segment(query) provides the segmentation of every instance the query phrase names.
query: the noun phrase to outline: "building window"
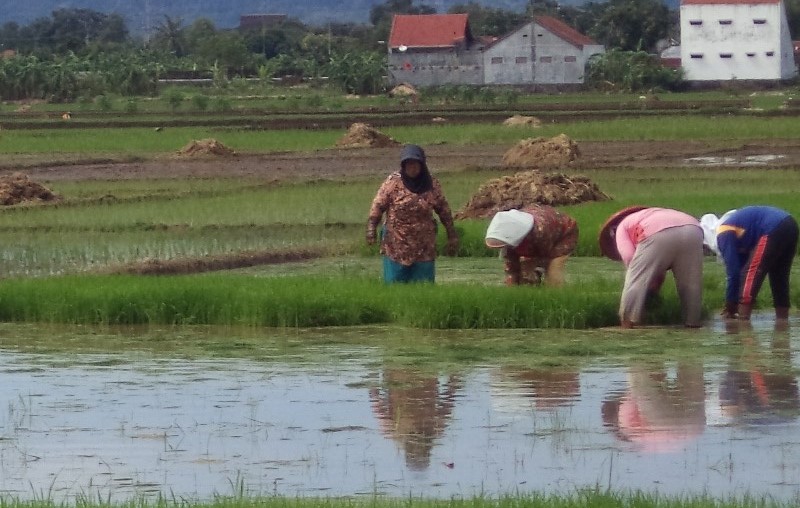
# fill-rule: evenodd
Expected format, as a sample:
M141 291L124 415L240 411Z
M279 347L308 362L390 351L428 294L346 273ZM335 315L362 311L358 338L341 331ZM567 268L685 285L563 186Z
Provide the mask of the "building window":
M727 59L729 59L733 57L732 53L720 53L720 58Z
M703 54L701 53L692 53L691 55L690 53L690 58L695 59L701 59L703 58Z
M526 64L528 60L527 57L516 57L515 62L517 64Z
M491 64L502 64L503 62L503 57L492 57L491 60Z
M690 20L689 23L693 26L699 26L703 24L703 21L701 20Z
M766 56L771 57L775 55L774 51L768 51L767 53L766 51Z
M538 60L542 63L552 63L552 57L550 56L543 56Z
M753 23L757 25L761 25L766 24L767 20L762 18L758 18L760 19L753 19Z
M720 25L730 25L732 24L732 20L730 19L720 19L719 22Z
M565 56L564 58L564 62L576 62L577 60L578 59L574 56Z
M749 57L755 57L756 53L754 52L748 52L745 54Z

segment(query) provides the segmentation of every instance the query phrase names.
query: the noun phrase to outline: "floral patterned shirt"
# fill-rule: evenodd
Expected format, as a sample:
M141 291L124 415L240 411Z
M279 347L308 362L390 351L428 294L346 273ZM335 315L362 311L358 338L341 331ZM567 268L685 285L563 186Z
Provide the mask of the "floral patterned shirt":
M384 227L381 244L381 253L390 259L405 266L418 262L433 261L436 256L436 239L437 223L432 215L436 213L447 232L448 239L456 238L456 233L450 208L443 194L438 179L432 178L432 188L424 193L416 194L408 190L403 183L399 172L394 172L386 179L379 189L371 205L367 228L367 236L374 236L377 227L385 213Z
M509 247L505 249L505 273L509 276L517 279L522 275L521 258L537 259L542 261L543 266L546 267L545 261L571 254L576 248L578 237L578 229L577 222L571 217L547 205L534 205L521 210L534 215L534 224L532 229L517 247Z

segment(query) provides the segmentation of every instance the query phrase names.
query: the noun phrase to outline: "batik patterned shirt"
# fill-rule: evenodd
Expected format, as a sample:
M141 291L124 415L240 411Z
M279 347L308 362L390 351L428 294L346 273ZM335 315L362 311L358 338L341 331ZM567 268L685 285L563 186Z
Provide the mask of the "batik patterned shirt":
M433 214L437 214L450 240L457 237L450 208L443 194L438 179L432 178L432 187L428 191L418 194L409 191L403 183L399 172L395 172L386 179L379 189L371 205L367 228L367 236L374 235L381 218L385 215L381 245L381 253L390 259L405 266L418 262L433 261L436 256L436 240L437 224Z
M578 229L577 222L571 217L547 205L534 205L520 210L531 214L534 218L534 223L531 230L517 247L509 247L505 249L505 274L515 280L519 279L522 275L521 258L541 260L541 265L546 268L546 261L559 257L570 255L576 248L578 237Z

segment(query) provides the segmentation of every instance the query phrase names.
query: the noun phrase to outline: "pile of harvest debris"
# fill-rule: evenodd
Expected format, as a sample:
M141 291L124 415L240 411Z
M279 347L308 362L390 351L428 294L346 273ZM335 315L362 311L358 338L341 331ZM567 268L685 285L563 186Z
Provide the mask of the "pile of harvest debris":
M7 206L30 202L51 202L60 200L60 197L55 194L50 190L38 183L31 181L27 175L20 173L14 173L10 175L0 176L0 205Z
M387 135L380 132L368 124L362 123L353 123L348 130L345 136L341 138L336 142L336 146L342 148L368 148L373 147L377 148L398 146L400 143Z
M553 206L576 204L588 201L601 201L611 199L601 189L587 177L579 175L571 176L555 173L548 174L533 170L490 180L481 185L479 189L455 215L456 219L485 218L492 217L496 212L512 209L520 209L533 204L543 204Z
M515 115L510 117L503 121L503 126L528 126L533 128L537 128L541 127L541 122L538 118L531 116Z
M236 155L235 151L213 138L207 138L209 139L193 140L182 148L177 155L184 156L232 156Z
M577 144L563 133L553 138L536 137L523 140L506 152L502 159L503 165L507 167L530 168L555 168L564 166L577 159L580 154Z
M390 90L387 94L391 97L401 97L416 96L418 93L415 87L407 83L400 83Z

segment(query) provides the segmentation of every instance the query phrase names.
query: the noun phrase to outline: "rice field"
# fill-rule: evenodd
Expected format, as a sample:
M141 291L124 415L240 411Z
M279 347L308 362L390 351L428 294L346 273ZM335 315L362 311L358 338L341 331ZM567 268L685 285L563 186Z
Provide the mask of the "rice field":
M597 327L614 324L622 275L618 265L598 257L597 233L606 216L629 204L675 207L697 216L753 203L773 204L800 216L796 195L799 181L796 169L679 167L656 168L590 169L583 172L614 200L564 207L579 223L580 239L573 266L599 276L578 278L568 290L497 287L502 262L482 243L487 220L457 221L461 242L458 259L440 258L438 284L434 287L386 289L380 282L377 250L364 245L363 232L370 201L385 175L351 177L335 180L265 182L257 178L164 178L156 180L101 180L44 182L64 199L56 204L8 207L0 210L0 233L9 238L0 254L0 271L5 279L0 286L0 320L79 323L169 323L244 324L252 326L341 326L375 323L431 328ZM166 154L180 146L179 139L215 136L240 151L315 150L332 146L340 131L218 131L177 128L158 132L140 129L94 130L4 131L0 148L55 158L71 148L89 159L105 152L130 151L132 157ZM797 138L795 122L787 118L693 116L580 122L545 127L536 133L545 136L565 132L575 139L701 139L736 147L755 137ZM300 251L317 253L332 262L319 274L310 261L207 275L154 278L115 275L131 264L183 260L190 263L212 257ZM387 133L404 142L464 144L513 141L530 132L484 125L430 125L386 129ZM433 168L454 211L460 209L484 181L500 176L496 168ZM720 268L711 262L706 279L706 309L712 313L721 300L722 280ZM672 296L660 311L652 313L654 323L674 323L678 307ZM422 313L404 301L413 299Z

